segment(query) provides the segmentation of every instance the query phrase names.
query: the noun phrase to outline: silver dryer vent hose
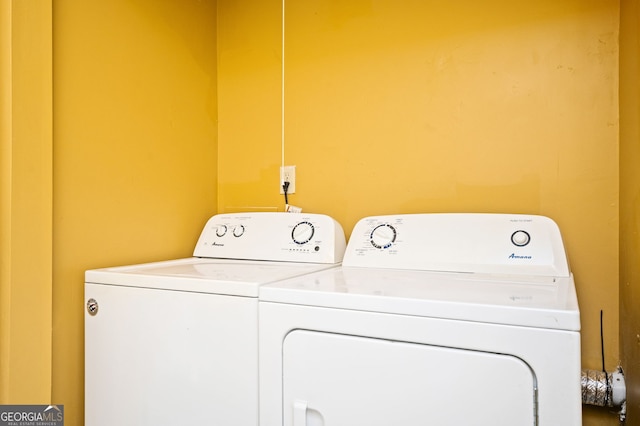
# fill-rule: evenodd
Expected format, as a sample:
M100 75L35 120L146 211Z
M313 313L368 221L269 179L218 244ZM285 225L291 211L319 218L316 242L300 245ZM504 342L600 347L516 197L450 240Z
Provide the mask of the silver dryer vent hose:
M626 400L626 389L624 377L622 370L618 369L617 371L609 373L603 371L593 370L582 370L581 378L582 398L582 403L585 404L606 407L613 407L622 406Z

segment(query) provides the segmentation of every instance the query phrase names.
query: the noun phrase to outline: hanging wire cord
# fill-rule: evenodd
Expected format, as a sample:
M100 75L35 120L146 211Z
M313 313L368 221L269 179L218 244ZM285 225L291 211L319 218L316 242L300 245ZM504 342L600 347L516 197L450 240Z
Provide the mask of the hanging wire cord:
M604 372L605 376L606 387L605 400L604 402L605 406L609 406L609 396L611 393L611 386L608 374L605 367L605 354L604 345L603 322L603 309L600 312L600 331L601 345L602 367L602 371ZM285 193L286 195L286 190Z
M285 0L282 0L282 17L281 40L281 110L281 167L285 167ZM283 187L286 199L287 188ZM285 182L288 186L288 182Z
M285 200L285 204L288 205L288 190L290 183L289 181L285 181L282 186Z

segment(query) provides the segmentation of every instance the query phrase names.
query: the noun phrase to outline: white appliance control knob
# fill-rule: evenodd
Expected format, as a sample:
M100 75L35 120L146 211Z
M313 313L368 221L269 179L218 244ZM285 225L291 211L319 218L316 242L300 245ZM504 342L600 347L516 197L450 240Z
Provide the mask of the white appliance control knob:
M397 235L396 229L392 225L388 224L382 224L375 227L372 231L370 235L370 241L372 245L376 248L381 249L386 249L390 247L395 242Z
M228 229L226 225L221 225L216 228L216 235L219 237L221 237L225 235L226 234Z
M233 233L233 234L235 237L239 237L243 235L245 231L245 227L242 225L238 225L234 228Z
M299 223L293 228L292 233L292 238L295 243L301 245L309 242L312 238L315 231L312 223L304 221Z
M517 230L519 231L516 231L512 234L511 239L512 243L517 246L520 247L526 246L530 241L530 236L527 232L522 230Z

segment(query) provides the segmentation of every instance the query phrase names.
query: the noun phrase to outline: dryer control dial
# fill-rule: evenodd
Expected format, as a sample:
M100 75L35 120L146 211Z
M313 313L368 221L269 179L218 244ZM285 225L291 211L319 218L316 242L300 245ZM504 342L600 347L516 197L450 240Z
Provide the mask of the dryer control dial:
M295 243L301 245L306 243L311 240L314 234L315 230L312 223L304 221L299 223L293 228L292 233L292 238Z
M372 231L370 235L370 241L372 245L376 248L381 249L386 249L390 247L395 242L397 235L396 229L392 225L388 224L382 224L375 227Z

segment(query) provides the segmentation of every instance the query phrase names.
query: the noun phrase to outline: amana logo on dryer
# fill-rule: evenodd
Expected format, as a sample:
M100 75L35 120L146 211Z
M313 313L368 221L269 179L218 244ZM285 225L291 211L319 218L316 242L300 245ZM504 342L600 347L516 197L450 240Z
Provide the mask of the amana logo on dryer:
M514 253L513 253L507 258L512 259L532 259L532 256L528 255L517 255Z

